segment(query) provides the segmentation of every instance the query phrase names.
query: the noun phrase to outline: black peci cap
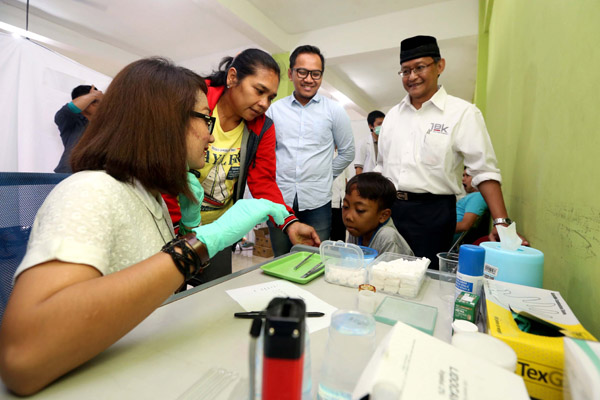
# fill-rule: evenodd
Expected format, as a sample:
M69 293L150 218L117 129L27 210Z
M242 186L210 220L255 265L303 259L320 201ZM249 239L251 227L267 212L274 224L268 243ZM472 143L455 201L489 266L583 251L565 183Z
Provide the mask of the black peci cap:
M401 42L400 55L400 64L421 57L441 57L438 45L435 37L429 36L416 36L405 39Z

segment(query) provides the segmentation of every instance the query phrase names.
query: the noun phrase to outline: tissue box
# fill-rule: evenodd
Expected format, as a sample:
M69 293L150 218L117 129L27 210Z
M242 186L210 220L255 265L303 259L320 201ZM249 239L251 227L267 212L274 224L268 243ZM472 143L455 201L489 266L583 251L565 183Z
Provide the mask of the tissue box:
M377 291L385 293L393 294L408 298L416 298L424 279L427 268L430 262L428 258L421 258L387 252L379 256L375 260L369 267L369 283L376 287Z
M565 375L563 393L565 399L574 400L600 399L600 343L567 338L564 338L565 364Z
M541 399L563 399L563 373L564 355L563 336L543 336L527 333L520 330L512 315L511 308L516 311L525 311L548 323L568 331L570 336L582 339L596 341L594 337L584 329L561 296L559 292L486 279L484 283L485 309L488 333L504 341L516 352L518 359L516 373L524 378L530 397Z

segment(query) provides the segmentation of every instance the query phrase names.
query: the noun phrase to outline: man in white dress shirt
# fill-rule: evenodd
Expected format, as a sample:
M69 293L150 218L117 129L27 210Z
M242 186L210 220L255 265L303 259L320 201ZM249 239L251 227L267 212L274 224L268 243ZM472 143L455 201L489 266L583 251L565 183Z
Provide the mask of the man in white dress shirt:
M464 163L469 174L473 176L472 185L480 191L489 207L495 225L501 224L506 226L511 223L506 210L500 185L501 177L496 158L481 112L476 106L456 97L448 95L443 87L438 85L438 79L445 67L445 60L441 57L436 38L429 36L416 36L402 41L400 57L402 83L408 94L402 101L388 112L379 135L379 155L376 170L393 181L397 189L397 199L392 210L392 217L399 232L406 239L416 256L427 257L431 260L431 268L439 268L436 253L450 250L456 223L456 195L461 193L461 178ZM495 226L490 236L497 237Z
M378 148L377 149L378 141L378 136L385 117L384 113L378 110L376 110L369 113L367 119L368 126L370 131L370 135L366 139L358 148L356 152L356 157L354 163L356 174L359 174L365 172L372 172L375 168L377 160Z
M288 75L294 86L294 93L274 103L265 114L274 121L276 133L277 183L287 204L291 204L297 218L302 222L314 227L321 240L330 238L331 219L332 182L354 160L354 142L350 120L343 107L339 103L317 93L322 81L324 72L325 60L318 47L307 45L297 47L291 54ZM274 229L269 224L271 240L275 256L288 253L292 245L287 236L278 229ZM338 155L334 157L334 150L337 146Z

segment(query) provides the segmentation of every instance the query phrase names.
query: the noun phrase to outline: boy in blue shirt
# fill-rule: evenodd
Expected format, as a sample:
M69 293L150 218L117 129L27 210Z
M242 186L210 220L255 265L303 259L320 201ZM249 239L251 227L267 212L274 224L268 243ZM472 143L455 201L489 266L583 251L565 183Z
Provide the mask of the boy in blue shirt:
M391 218L391 208L396 198L396 190L392 182L387 178L378 173L372 172L366 172L355 176L348 182L342 208L343 221L349 233L348 243L357 244L375 249L380 254L387 252L409 255L413 255L413 251L405 240L398 232Z

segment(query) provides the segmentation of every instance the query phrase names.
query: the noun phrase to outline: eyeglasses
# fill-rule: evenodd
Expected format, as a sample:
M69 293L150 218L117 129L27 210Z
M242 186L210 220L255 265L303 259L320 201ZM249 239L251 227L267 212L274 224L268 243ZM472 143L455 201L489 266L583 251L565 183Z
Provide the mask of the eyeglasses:
M427 68L433 64L435 63L435 61L425 65L420 65L414 68L405 68L401 69L398 73L402 78L408 78L413 71L416 75L418 75L422 74L425 70Z
M323 71L321 70L309 70L302 68L296 68L292 69L297 72L298 77L303 79L308 77L309 72L313 80L318 80L322 78Z
M204 119L207 125L210 134L212 134L216 122L216 118L196 111L190 111L191 115L195 117Z

